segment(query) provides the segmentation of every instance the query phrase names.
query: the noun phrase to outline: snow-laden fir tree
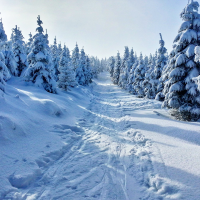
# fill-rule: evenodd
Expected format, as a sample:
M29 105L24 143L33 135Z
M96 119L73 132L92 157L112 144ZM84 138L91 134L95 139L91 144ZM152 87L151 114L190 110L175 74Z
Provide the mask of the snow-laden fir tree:
M4 81L8 81L11 77L11 75L6 65L5 64L5 58L3 52L0 52L0 58L1 64L0 65L3 71L3 77ZM6 41L5 43L7 43Z
M12 49L12 42L10 41L6 41L8 42L4 42L4 51L2 51L4 55L5 59L5 64L9 70L12 75L17 76L18 76L18 71L16 59Z
M27 60L27 56L25 52L24 51L24 44L25 44L23 40L24 37L23 36L21 32L17 26L13 29L13 45L12 45L14 56L15 54L15 59L17 63L17 76L20 76L25 68L27 68L28 65Z
M109 59L109 67L110 77L113 77L114 69L115 64L115 60L113 56Z
M53 76L56 81L58 80L58 76L59 72L58 70L59 66L59 58L60 60L58 53L58 49L57 45L56 36L54 39L54 43L51 50L52 52L51 51L52 59L52 72Z
M135 79L133 85L134 83L134 88L138 96L139 98L140 96L140 98L145 96L144 89L142 84L145 78L146 67L145 66L142 53L140 54L139 63L134 72Z
M135 78L135 73L134 75L135 70L139 64L139 60L137 59L136 59L129 73L127 84L127 91L128 89L129 93L134 94L136 94L136 92L134 88Z
M114 84L118 84L119 80L120 73L121 61L120 54L118 51L117 56L115 60L115 65L114 69L113 78L112 79Z
M145 96L150 99L153 99L154 97L155 92L152 91L151 78L152 71L154 70L155 64L154 66L155 62L153 56L150 54L148 61L148 64L146 69L145 78L142 84L143 84L144 92L145 92Z
M163 41L162 36L160 33L160 42L159 40L160 48L158 49L158 53L155 67L151 74L151 90L152 92L150 98L153 98L154 100L155 96L157 100L163 100L164 95L160 92L162 91L164 86L160 79L161 77L162 72L164 67L167 63L167 59L165 55L166 55L167 50L164 46L164 39ZM157 98L156 96L157 94Z
M59 58L61 58L63 49L62 50L62 46L60 42L58 45L58 49L57 50Z
M58 81L57 83L58 87L62 89L67 91L69 87L73 87L77 86L77 83L75 77L75 73L73 69L72 68L70 56L68 48L66 48L65 44L62 52L61 57L59 64L59 70Z
M128 64L127 63L129 56L129 48L127 47L125 47L123 60L122 60L120 68L120 74L118 84L120 87L123 87L127 85L127 75L126 77L127 73L127 69L128 71L127 66Z
M32 34L30 32L28 42L26 44L26 54L28 55L31 51L32 42L33 42Z
M79 49L77 43L76 44L76 45L72 53L72 65L74 69L75 72L77 68L78 68L79 64Z
M168 80L165 84L164 89L165 98L163 106L173 109L173 115L186 120L195 120L199 118L200 114L200 109L199 92L195 83L193 79L199 75L200 69L199 65L194 58L195 57L194 48L199 44L200 40L199 34L200 28L200 18L198 13L199 3L195 1L190 1L186 7L185 7L180 15L183 21L178 34L174 41L173 50L170 54L170 60L168 66L168 71L169 73Z
M93 79L92 74L92 72L90 62L90 60L88 56L86 56L86 61L84 75L85 73L85 84L88 85L91 83L92 83L92 77Z
M50 72L50 69L49 64L51 59L47 51L48 47L45 35L43 33L42 20L41 22L40 16L38 16L37 21L38 26L36 30L37 32L35 36L34 34L33 41L32 50L28 56L28 60L30 60L30 64L28 68L25 72L25 81L31 82L35 84L37 86L43 88L48 92L53 93L57 93L56 88L56 83Z
M3 42L7 41L7 35L5 33L4 26L3 28L2 18L0 21L0 43Z
M6 67L4 63L1 61L1 56L4 54L0 53L0 95L2 96L5 90L5 86L4 75L4 68Z
M86 81L84 72L85 72L86 59L86 55L85 54L84 49L81 50L80 59L78 65L78 67L76 69L76 80L79 85L85 85L85 81ZM73 57L72 60L73 62Z

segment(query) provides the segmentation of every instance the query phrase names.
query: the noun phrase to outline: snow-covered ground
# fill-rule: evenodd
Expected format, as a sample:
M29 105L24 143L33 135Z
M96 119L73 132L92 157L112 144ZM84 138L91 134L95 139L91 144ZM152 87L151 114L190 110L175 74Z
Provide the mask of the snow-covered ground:
M175 199L200 200L200 122L191 123L177 121L170 118L166 110L160 110L161 103L154 100L139 99L116 86L111 83L108 73L102 73L96 81L89 87L79 87L67 93L61 92L57 95L47 93L37 87L27 86L17 78L13 78L6 87L7 95L1 100L0 121L0 199L53 200L57 199L66 200L138 200Z

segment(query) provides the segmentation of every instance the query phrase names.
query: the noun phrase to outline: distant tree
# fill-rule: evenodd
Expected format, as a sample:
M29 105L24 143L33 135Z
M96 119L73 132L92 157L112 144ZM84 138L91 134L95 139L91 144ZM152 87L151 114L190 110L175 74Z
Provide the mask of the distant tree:
M120 87L124 87L127 83L127 75L126 77L127 73L127 63L129 56L129 48L127 47L125 47L123 60L122 60L120 68L120 74L118 84Z
M79 85L85 85L86 81L85 75L84 71L85 73L86 59L85 53L83 48L81 51L79 63L77 68L76 69L76 81L77 81Z
M140 97L140 98L145 96L144 89L142 85L143 82L145 78L145 74L146 70L144 62L142 53L140 54L139 63L134 72L135 80L133 84L134 84L134 88L137 93L138 97Z
M26 54L28 55L31 51L31 47L33 42L33 38L31 33L30 32L28 42L26 44Z
M76 45L72 53L72 65L75 72L76 72L77 67L78 69L79 63L79 49L77 43L76 44Z
M115 64L113 76L113 82L114 84L118 84L119 80L120 73L121 61L120 54L118 51L117 56L115 62Z
M59 69L58 71L59 65L59 61L60 59L58 53L58 49L57 45L56 36L54 39L54 43L52 47L52 73L55 80L57 81L58 79Z
M113 56L109 59L109 67L110 77L113 77L114 69L115 64L115 60Z
M48 92L53 93L57 93L56 88L56 83L50 72L50 69L49 64L51 59L47 51L48 47L45 35L43 33L42 20L41 22L40 16L38 16L37 21L38 26L36 30L37 32L35 36L34 34L33 41L33 46L31 51L29 55L28 56L28 60L30 60L30 64L28 68L25 73L25 81L31 82L35 84L37 86L43 88Z

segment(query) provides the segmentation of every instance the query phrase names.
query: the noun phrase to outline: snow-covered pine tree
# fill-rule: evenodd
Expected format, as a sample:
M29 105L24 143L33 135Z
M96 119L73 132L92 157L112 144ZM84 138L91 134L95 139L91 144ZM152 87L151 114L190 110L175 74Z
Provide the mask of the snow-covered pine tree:
M142 53L140 54L139 63L134 72L135 79L133 84L134 86L134 88L139 98L141 98L145 96L144 89L142 84L145 78L145 74L146 70L144 63L143 57Z
M91 83L92 83L92 79L93 77L92 76L92 72L90 62L89 56L86 56L85 72L85 84L88 85Z
M79 64L79 50L77 42L76 45L72 53L72 65L74 69L75 72L77 68L78 68Z
M63 50L62 48L61 41L58 45L58 50L57 48L59 58L61 58Z
M4 27L3 26L2 19L0 19L0 43L3 42L7 41L7 35L5 33Z
M115 62L114 72L113 75L113 79L112 79L114 84L118 84L119 80L120 73L121 61L120 54L118 51L117 56Z
M178 34L174 41L173 50L170 54L170 59L168 67L169 69L169 80L165 84L163 91L165 95L165 99L162 106L173 109L172 112L176 117L186 120L194 120L198 119L200 115L200 111L199 92L195 83L193 79L199 75L200 68L199 65L194 58L195 57L194 48L199 44L200 40L199 34L200 28L200 18L198 13L199 3L192 0L188 4L183 10L180 15L183 21Z
M58 70L59 66L59 60L58 49L57 45L56 36L54 39L54 43L51 50L52 52L51 51L52 57L52 72L53 76L56 81L58 80L58 76L59 72Z
M136 94L136 92L134 88L135 76L135 70L139 64L139 60L137 59L136 59L130 71L127 84L127 91L128 89L129 93L134 94Z
M1 60L1 56L3 56L2 52L1 54L0 52L0 95L2 96L5 90L5 86L4 75L4 69L6 66L5 65Z
M123 87L127 85L127 75L126 77L127 73L127 61L129 57L129 49L126 45L124 52L124 55L123 59L121 63L120 70L120 74L118 84L120 87Z
M9 70L12 75L17 76L18 74L17 64L15 56L12 49L12 42L10 41L8 41L4 43L4 49L3 53L5 58L5 64Z
M59 70L58 81L57 83L58 87L62 89L67 91L68 89L68 87L73 87L77 86L77 83L75 77L75 73L73 69L72 68L70 56L68 48L64 45L63 51L61 55L61 58L59 64Z
M164 46L164 39L163 41L162 36L160 33L160 42L159 40L160 48L158 49L158 53L155 67L151 74L151 81L150 79L151 85L151 93L149 97L154 99L156 97L156 99L163 100L164 100L163 97L162 93L160 93L162 90L164 86L162 82L160 82L160 78L161 78L162 71L164 67L167 63L167 59L165 55L166 55L167 50ZM157 95L157 97L155 96Z
M115 64L115 60L113 56L109 59L109 67L110 77L113 77L114 69Z
M32 49L29 55L28 56L28 60L30 60L30 64L28 68L25 72L25 76L24 77L25 81L31 82L35 84L37 86L43 88L48 92L53 93L57 93L56 88L56 83L50 72L49 64L51 59L47 51L48 47L45 35L43 33L42 20L41 22L40 16L38 16L37 21L38 26L36 30L37 32L34 36L33 38L33 42Z
M79 63L77 68L76 69L76 81L77 81L79 85L85 85L85 80L86 82L84 71L85 73L86 58L85 53L83 48L81 51ZM73 62L73 59L72 60Z
M145 96L150 99L153 99L154 98L154 94L155 94L152 90L151 80L151 76L152 72L154 69L154 59L152 55L150 54L148 61L148 64L146 69L145 78L142 84L143 84L144 92L145 92Z
M26 53L27 55L31 52L31 48L33 40L31 32L30 31L28 42L26 44Z
M2 21L2 18L0 21L0 47L1 45L0 52L0 69L1 67L0 72L1 70L0 74L3 74L1 75L0 76L2 76L3 80L7 81L11 76L6 65L5 64L5 50L8 44L7 39L7 35L5 33ZM0 89L3 90L3 88L4 82L1 81L1 77L0 80L1 83L0 84L1 84Z
M28 65L27 60L27 56L25 52L24 51L24 45L23 47L24 43L23 38L24 38L21 32L17 26L13 29L13 45L12 45L14 56L15 54L15 59L17 63L17 76L20 76L25 68L27 68Z

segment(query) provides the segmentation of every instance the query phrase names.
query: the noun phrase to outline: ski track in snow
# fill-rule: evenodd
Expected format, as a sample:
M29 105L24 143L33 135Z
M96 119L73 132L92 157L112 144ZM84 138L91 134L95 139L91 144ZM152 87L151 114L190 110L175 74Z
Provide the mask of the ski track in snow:
M94 200L140 200L173 199L179 191L172 185L155 173L151 158L152 146L151 141L146 138L141 131L137 129L137 123L128 120L130 113L138 109L156 108L157 104L142 100L137 102L131 101L132 96L128 94L112 84L108 77L102 78L93 87L94 99L91 100L91 104L86 108L82 107L85 111L85 116L77 122L77 126L73 127L65 125L54 125L51 131L58 133L66 144L66 148L58 155L56 153L47 155L37 160L38 165L41 170L41 174L38 179L27 188L16 191L10 195L13 199L36 200ZM78 135L71 140L66 141L66 136L70 131L74 132ZM165 168L164 162L162 167Z

